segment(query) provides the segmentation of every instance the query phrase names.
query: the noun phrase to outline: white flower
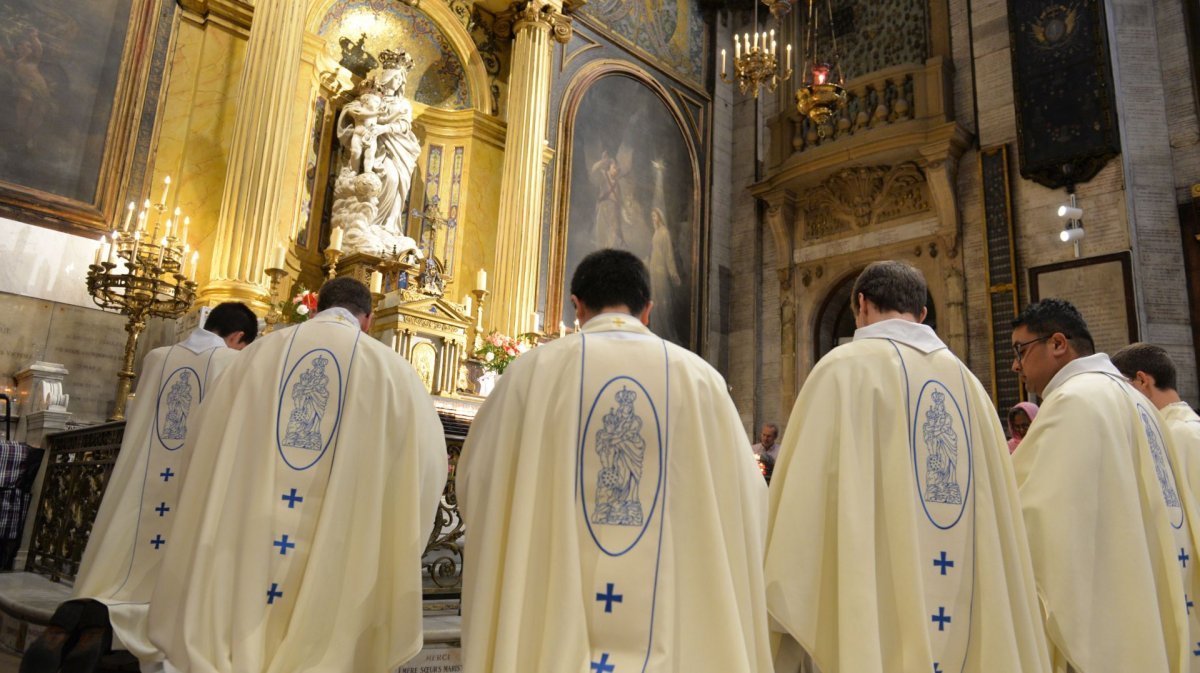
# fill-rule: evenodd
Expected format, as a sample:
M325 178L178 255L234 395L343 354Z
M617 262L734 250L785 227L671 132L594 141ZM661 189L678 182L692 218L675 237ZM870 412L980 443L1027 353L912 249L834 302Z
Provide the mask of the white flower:
M309 308L305 305L301 304L296 307L296 313L299 315L307 315L309 312Z
M490 351L486 353L485 357L485 361L487 362L491 362L493 361L495 356L494 353Z

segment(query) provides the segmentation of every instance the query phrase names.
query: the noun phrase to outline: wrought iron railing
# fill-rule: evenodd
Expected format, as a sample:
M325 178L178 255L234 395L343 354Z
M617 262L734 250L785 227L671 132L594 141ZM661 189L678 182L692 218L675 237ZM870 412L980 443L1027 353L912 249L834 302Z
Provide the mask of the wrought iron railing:
M423 557L423 568L425 576L424 594L430 598L456 596L461 593L463 552L462 544L465 531L463 522L458 510L456 491L456 467L471 419L445 410L439 410L446 438L449 463L449 473L443 496L439 504L432 532Z
M119 452L125 422L115 422L52 434L47 437L48 457L43 485L37 511L26 570L46 576L53 581L74 580L106 487Z

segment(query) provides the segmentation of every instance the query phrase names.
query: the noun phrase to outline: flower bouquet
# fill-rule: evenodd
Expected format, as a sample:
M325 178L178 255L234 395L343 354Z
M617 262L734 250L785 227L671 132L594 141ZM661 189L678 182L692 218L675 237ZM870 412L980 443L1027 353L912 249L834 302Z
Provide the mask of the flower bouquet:
M318 303L318 293L308 290L301 284L297 289L297 293L289 300L280 301L279 309L283 317L283 321L290 324L300 323L308 319L310 315L316 312Z
M512 337L492 331L485 338L482 345L475 354L485 370L501 374L516 357L536 345L533 334L524 334L517 337Z

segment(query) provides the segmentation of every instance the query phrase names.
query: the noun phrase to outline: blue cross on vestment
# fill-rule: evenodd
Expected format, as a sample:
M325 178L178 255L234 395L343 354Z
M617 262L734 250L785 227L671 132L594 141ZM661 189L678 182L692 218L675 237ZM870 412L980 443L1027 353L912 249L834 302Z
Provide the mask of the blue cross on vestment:
M945 607L939 607L938 614L932 615L932 621L938 624L939 631L944 631L945 624L952 622L952 618L948 615L945 614Z
M933 666L934 672L935 673L944 673L940 668L940 666L938 662L934 662Z
M602 656L599 662L591 662L590 666L592 670L598 673L612 673L615 669L615 665L608 663L609 653L602 653Z
M596 600L605 602L605 613L612 613L612 605L614 602L619 603L623 602L623 594L614 594L614 583L607 583L606 593L596 593Z
M288 535L284 534L281 540L275 540L272 545L280 547L280 555L285 555L290 548L295 548L296 544L288 540Z
M304 498L297 495L297 489L294 488L290 489L290 494L282 494L282 500L287 501L289 509L294 509L297 502L303 502Z
M168 482L170 478L177 475L168 467L159 475L163 478L163 482Z
M940 574L944 576L947 574L947 568L952 568L955 564L952 560L948 560L947 553L944 551L940 551L940 559L933 559L933 565L940 568Z
M1200 656L1200 642L1197 642L1197 649L1193 651L1194 656Z
M1188 615L1194 606L1194 602L1190 600L1186 593L1185 596L1185 603Z
M167 541L161 537L161 534L156 534L156 537L150 540L150 542L155 548L157 551L163 544Z
M170 508L166 506L166 502L162 502L159 506L154 509L159 515L161 517L165 516L165 513L170 511Z
M1191 557L1186 553L1185 549L1181 547L1180 554L1177 558L1185 569L1187 565L1187 562Z
M274 600L282 596L284 592L278 591L278 583L272 583L267 593L267 604L269 605L273 604Z

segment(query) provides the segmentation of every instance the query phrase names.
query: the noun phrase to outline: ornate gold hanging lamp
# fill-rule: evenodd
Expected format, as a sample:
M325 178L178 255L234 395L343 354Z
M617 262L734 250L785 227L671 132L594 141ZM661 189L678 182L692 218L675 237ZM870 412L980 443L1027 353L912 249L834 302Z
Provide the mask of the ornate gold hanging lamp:
M753 97L757 98L761 87L766 86L769 91L774 92L777 88L779 81L789 79L792 74L792 44L785 45L785 61L781 71L778 56L778 46L774 29L758 32L757 8L758 0L754 0L753 24L756 30L751 38L750 33L734 34L733 78L729 77L726 68L727 50L721 49L721 80L727 83L737 83L742 96L752 92ZM775 14L775 6L772 4L772 13Z
M846 104L846 91L844 87L844 78L839 62L839 57L831 0L823 0L825 6L825 18L817 6L822 0L807 0L808 8L804 44L802 82L796 93L797 110L818 125L818 131L823 137L824 127L835 111ZM820 45L823 29L827 25L829 45L828 50L822 50Z

